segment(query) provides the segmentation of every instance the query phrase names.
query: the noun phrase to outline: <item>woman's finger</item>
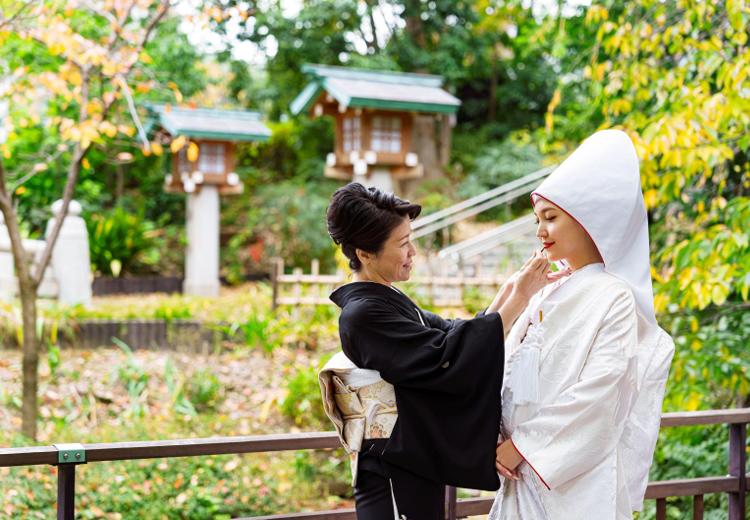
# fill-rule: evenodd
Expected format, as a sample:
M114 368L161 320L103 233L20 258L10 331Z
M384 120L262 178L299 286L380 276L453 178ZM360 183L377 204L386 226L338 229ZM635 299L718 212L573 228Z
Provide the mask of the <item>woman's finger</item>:
M504 478L509 479L513 479L513 477L512 473L498 462L496 462L496 468L499 474L500 473Z
M521 268L520 270L522 270L528 267L530 264L535 258L537 254L536 250L525 262Z
M553 273L549 273L547 276L548 280L555 281L570 275L571 274L571 270L569 267L562 270Z
M546 258L540 255L534 262L532 265L533 270L538 272L548 267L549 264Z

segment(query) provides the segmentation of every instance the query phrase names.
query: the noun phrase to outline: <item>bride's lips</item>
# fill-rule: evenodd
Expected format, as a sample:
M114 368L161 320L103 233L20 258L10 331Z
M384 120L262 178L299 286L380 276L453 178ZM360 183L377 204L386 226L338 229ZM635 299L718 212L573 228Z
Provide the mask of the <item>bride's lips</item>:
M544 249L548 249L549 248L556 243L554 242L544 242L543 245Z

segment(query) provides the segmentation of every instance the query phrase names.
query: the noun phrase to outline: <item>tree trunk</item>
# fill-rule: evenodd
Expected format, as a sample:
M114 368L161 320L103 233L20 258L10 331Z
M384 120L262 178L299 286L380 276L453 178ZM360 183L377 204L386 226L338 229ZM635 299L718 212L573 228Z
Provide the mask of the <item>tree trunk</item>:
M420 17L422 12L421 4L419 0L407 0L404 4L404 10L403 15L405 19L405 31L408 36L416 46L422 49L426 49L426 41L422 21Z
M10 240L16 276L18 280L20 298L22 305L22 372L23 376L22 389L22 433L33 440L36 440L37 428L36 424L38 407L37 397L38 381L38 361L39 355L38 340L36 332L36 300L39 284L35 282L27 253L24 248L20 228L11 197L7 191L5 173L2 162L0 160L0 211L2 211Z
M23 280L19 275L19 290L22 307L22 326L23 334L22 351L23 355L22 362L23 384L22 399L22 433L26 436L35 441L37 436L38 397L38 379L39 345L36 326L37 316L37 291L30 279Z

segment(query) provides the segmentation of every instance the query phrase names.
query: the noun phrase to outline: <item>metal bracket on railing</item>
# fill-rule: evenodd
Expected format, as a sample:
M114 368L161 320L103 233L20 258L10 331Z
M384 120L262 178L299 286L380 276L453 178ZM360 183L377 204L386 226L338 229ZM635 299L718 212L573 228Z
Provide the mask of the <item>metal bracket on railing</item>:
M66 444L56 444L52 445L58 450L58 464L77 464L86 463L86 452L84 446L79 443L70 443Z
M65 444L54 444L53 446L58 452L57 515L57 520L75 520L75 473L77 465L86 463L86 452L84 446L79 443L69 443Z

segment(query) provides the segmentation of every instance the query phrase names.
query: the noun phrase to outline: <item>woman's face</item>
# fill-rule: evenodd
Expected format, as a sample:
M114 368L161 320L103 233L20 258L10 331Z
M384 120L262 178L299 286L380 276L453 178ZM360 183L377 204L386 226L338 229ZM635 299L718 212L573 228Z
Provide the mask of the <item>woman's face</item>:
M543 198L537 197L534 206L534 212L537 218L537 231L536 235L541 241L549 261L555 261L566 260L574 269L593 260L602 261L599 253L593 241L583 227L568 214L557 206Z
M409 218L405 217L399 225L393 229L380 252L375 255L369 255L367 261L363 262L363 268L372 279L378 279L388 283L404 281L409 279L412 268L412 258L416 255L416 250L410 239L411 235L411 223Z

